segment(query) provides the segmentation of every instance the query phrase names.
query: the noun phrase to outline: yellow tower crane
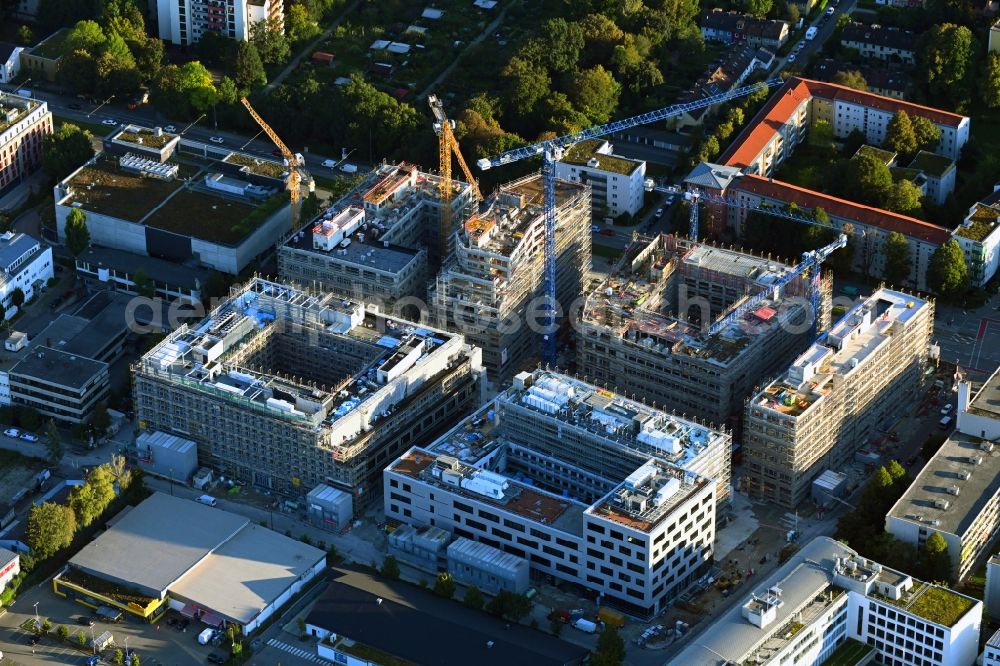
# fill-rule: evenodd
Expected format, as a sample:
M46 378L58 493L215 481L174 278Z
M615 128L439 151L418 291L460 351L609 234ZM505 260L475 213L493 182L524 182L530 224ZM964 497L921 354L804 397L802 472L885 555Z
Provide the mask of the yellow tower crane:
M297 231L300 208L300 185L303 179L311 183L311 179L305 171L302 157L292 152L274 131L255 110L245 96L240 100L256 122L278 148L283 158L287 163L290 170L287 187L290 193L291 211L291 231Z
M482 202L483 198L476 181L463 157L457 140L453 132L454 122L447 118L440 100L436 95L428 95L428 102L434 116L434 130L439 138L439 179L440 215L439 241L441 264L447 258L449 247L449 240L452 233L452 210L450 204L453 195L451 171L451 160L453 154L470 185L476 203Z

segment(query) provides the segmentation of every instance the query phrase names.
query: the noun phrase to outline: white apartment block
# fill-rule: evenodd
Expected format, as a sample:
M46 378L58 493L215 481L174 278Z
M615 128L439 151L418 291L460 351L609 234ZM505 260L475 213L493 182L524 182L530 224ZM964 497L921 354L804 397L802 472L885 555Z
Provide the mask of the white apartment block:
M159 38L180 45L196 44L207 32L215 32L235 40L244 41L249 39L252 24L275 18L283 28L283 0L156 0L159 30Z
M42 151L43 137L52 132L52 115L49 111L46 102L12 94L0 92L0 195L18 185L31 173L42 166Z
M997 630L986 643L981 662L982 666L1000 666L1000 630Z
M555 177L568 181L589 184L592 190L592 201L596 218L599 210L609 217L617 217L624 214L635 215L641 210L644 200L644 184L646 165L644 161L630 159L613 155L613 147L608 141L592 139L575 144L555 165Z
M851 460L857 448L878 434L917 394L926 362L933 325L933 303L901 292L880 289L846 313L825 335L793 362L784 375L767 385L747 402L744 432L746 470L744 477L751 495L793 508L807 499L813 479L828 469L840 470Z
M670 663L698 666L749 664L757 666L818 666L826 662L860 664L871 662L893 666L969 666L975 661L978 648L982 602L941 587L918 581L907 575L861 557L855 551L828 537L816 537L709 626L703 628Z
M649 617L666 608L703 573L713 551L717 483L698 470L709 470L728 479L729 436L657 411L561 374L539 371L517 375L513 387L428 447L413 447L384 471L384 504L387 518L420 527L438 527L454 535L487 544L528 561L533 577L548 575L587 587L630 614Z
M974 204L961 224L953 231L952 236L959 244L962 249L969 267L970 285L977 287L983 287L995 276L1000 265L1000 196L995 192L981 202Z
M35 297L37 292L55 275L51 247L23 233L15 233L8 231L0 236L0 304L6 310L12 307L12 296L16 289L22 290L26 302Z
M960 381L958 395L957 429L931 459L886 516L886 530L900 540L920 548L935 531L948 543L953 576L960 580L966 577L987 554L992 552L1000 526L1000 461L995 442L1000 439L1000 374L995 373L972 398L969 383Z

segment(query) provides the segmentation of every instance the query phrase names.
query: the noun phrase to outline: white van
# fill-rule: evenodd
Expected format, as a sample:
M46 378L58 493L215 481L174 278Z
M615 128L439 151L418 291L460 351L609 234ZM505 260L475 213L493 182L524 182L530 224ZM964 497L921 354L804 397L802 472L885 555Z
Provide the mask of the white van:
M196 502L209 506L213 507L217 506L217 499L209 495L203 495L195 499Z
M337 163L336 161L331 159L327 159L322 162L322 166L326 168L332 168L336 167Z
M808 28L806 32L805 39L810 41L814 39L818 31L817 27L813 26L813 27Z
M351 174L357 173L358 169L356 165L349 163L343 163L339 168L342 172L346 173Z

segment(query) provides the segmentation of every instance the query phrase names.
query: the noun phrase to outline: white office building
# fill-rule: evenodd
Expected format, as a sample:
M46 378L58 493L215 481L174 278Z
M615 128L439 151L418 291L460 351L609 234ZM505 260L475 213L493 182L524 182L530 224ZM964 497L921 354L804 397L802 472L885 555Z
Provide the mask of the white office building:
M817 537L714 621L689 640L687 646L670 662L687 666L718 666L732 664L818 666L824 663L876 663L894 666L970 666L977 657L982 602L936 585L926 583L862 557L843 544L828 537Z
M569 181L590 184L592 191L592 204L596 215L616 217L624 214L635 215L642 209L644 197L645 162L613 155L613 146L605 140L590 139L576 144L555 164L555 174L557 178Z
M18 289L22 290L25 301L31 300L54 274L54 270L51 247L23 233L8 232L0 235L0 302L5 310L12 307L12 295Z
M160 39L180 45L196 44L207 32L217 32L222 35L241 42L249 39L252 24L274 18L283 27L283 0L156 0Z

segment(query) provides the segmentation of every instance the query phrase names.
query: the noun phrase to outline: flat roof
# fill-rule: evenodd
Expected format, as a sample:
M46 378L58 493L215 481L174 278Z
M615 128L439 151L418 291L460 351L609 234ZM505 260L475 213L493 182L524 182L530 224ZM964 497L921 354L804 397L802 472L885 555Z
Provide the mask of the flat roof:
M332 631L352 641L423 666L509 666L515 664L538 666L557 666L580 663L590 650L514 623L509 624L486 613L466 611L453 601L439 598L430 592L408 584L388 581L355 570L337 569L333 572L336 577L313 607L306 620L308 624Z
M930 527L934 530L963 536L986 507L1000 492L1000 451L986 451L982 447L985 440L967 435L956 430L928 462L889 512L888 516ZM935 501L948 503L946 509L936 506ZM978 464L969 461L974 458L980 460ZM956 487L960 494L951 494Z
M11 368L10 374L24 375L80 390L97 375L108 368L108 364L43 345L33 345L17 364Z
M930 176L937 178L941 178L950 170L955 166L955 162L951 158L925 150L922 150L917 153L912 161L909 165L909 168L918 169Z
M324 551L254 523L247 523L244 528L201 561L192 571L170 586L170 592L195 602L242 625L248 623L264 608L276 600L297 580L326 558Z
M154 257L136 254L122 250L91 246L76 258L76 263L88 263L95 269L106 268L134 275L136 271L143 270L150 279L175 287L194 288L199 281L203 286L213 271L202 267L183 265Z
M636 171L641 165L640 161L623 158L616 155L596 152L607 142L603 140L589 139L573 145L564 155L561 161L567 164L587 167L590 159L596 159L599 164L593 168L624 175L629 175Z
M976 395L970 402L968 411L984 415L1000 418L1000 370L998 370L984 383Z
M157 492L141 503L105 532L83 548L69 563L89 574L125 582L160 595L224 542L230 539L249 524L249 519L186 499Z
M352 242L346 249L338 245L329 251L313 247L312 233L308 229L294 235L285 243L287 247L330 257L336 261L393 273L399 273L414 261L420 251L393 244L385 245L382 241L368 242L358 242L356 232L350 235Z

